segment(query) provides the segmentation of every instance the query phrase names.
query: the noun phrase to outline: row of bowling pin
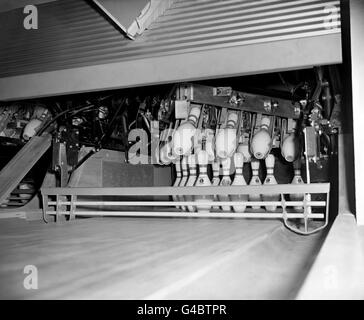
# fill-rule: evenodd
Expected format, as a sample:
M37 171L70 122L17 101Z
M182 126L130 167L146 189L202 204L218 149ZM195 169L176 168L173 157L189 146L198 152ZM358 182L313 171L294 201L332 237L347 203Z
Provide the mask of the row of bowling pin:
M273 144L273 140L269 129L271 124L271 118L263 115L260 126L254 134L249 144L247 142L237 145L238 113L235 111L230 111L228 115L226 125L221 129L217 129L215 139L209 139L206 142L206 150L208 151L210 159L217 157L222 159L232 157L235 151L241 152L248 162L252 156L260 160L265 159L271 151ZM197 105L191 108L187 121L180 125L174 133L172 141L164 145L160 151L160 155L161 163L168 164L172 162L177 156L181 156L189 154L194 146L193 142L194 137L198 136L197 125L201 110ZM300 152L300 142L294 131L282 137L281 152L284 159L288 162L293 162L298 156ZM212 129L205 129L212 131L212 136L214 136ZM206 135L211 136L210 132Z
M220 180L220 162L214 161L212 165L213 175L212 182L207 174L208 156L206 151L200 150L197 155L197 163L195 154L187 157L183 157L181 162L176 161L176 179L173 186L240 186L248 185L247 184L243 175L244 156L240 152L235 153L233 157L235 166L235 175L232 181L230 175L231 158L226 158L221 160L222 172L222 177ZM258 194L254 195L236 195L198 196L174 196L173 201L195 201L197 206L183 206L179 208L186 211L210 212L211 205L203 205L203 202L215 200L226 202L232 201L236 202L243 201L280 201L280 194L276 194L262 195ZM274 155L270 154L265 159L267 174L263 183L265 185L275 185L277 182L274 176L274 168L275 160ZM249 185L262 185L259 175L259 168L260 164L259 160L251 160L252 176ZM294 177L291 184L304 184L301 175L300 161L294 161ZM221 206L221 211L231 211L231 207L236 212L243 212L247 209L245 205ZM295 201L299 201L303 200L303 194L290 194L290 200ZM264 207L268 211L275 211L278 207L274 205L268 205ZM260 209L260 206L252 206L253 209ZM213 209L220 209L219 206L213 206ZM199 168L199 172L197 176L197 165ZM296 211L302 207L295 207Z
M262 117L260 128L257 131L252 138L250 145L250 151L253 156L257 159L264 159L268 156L273 145L273 140L269 131L270 122L271 122L270 118L266 117ZM296 134L294 130L292 132L282 137L282 142L280 146L282 157L288 162L294 162L299 156L301 147L298 136Z

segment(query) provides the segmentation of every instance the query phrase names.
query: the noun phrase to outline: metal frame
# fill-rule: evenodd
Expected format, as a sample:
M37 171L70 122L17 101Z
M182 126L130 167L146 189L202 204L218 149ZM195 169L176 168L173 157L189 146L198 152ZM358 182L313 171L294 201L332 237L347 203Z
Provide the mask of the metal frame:
M47 221L47 216L54 215L57 222L61 215L69 216L71 220L78 216L92 216L171 217L222 218L256 218L269 219L282 218L286 227L299 234L308 235L323 229L328 225L330 183L316 183L312 184L295 185L289 184L253 186L226 186L194 187L146 187L112 188L41 188L44 220ZM128 200L122 201L85 201L79 200L80 196L94 197L107 196L121 197L130 196L171 196L176 195L182 196L211 195L274 194L281 193L281 201L203 201L203 205L220 206L232 206L236 205L257 206L273 205L281 208L273 212L267 212L250 209L243 213L213 211L208 213L177 211L176 206L197 206L199 201L132 201ZM129 207L124 211L86 211L78 210L80 206L114 206ZM285 201L284 194L305 194L304 201ZM324 224L312 230L307 227L309 219L324 219ZM304 231L289 224L289 219L304 219ZM310 194L326 194L326 201L310 201ZM139 207L154 207L148 211L129 211L132 206ZM303 212L295 212L288 209L295 206L303 206ZM324 212L312 213L312 207L325 208ZM170 211L155 210L155 207L167 207ZM56 210L50 210L50 206L54 206ZM55 197L55 201L48 198Z
M215 78L229 77L285 70L309 68L315 65L334 64L342 62L341 42L341 32L331 34L312 36L295 39L272 39L272 42L251 44L225 48L218 48L193 52L181 52L165 56L155 56L84 67L15 76L0 79L0 100L16 100L47 96L133 87L165 83L190 81ZM311 49L315 48L313 55Z
M123 26L120 22L104 5L99 2L99 0L91 0L90 2L96 6L107 18L111 20L111 21L122 33L122 34L126 35L129 39L134 40L134 37L130 34L128 32L128 27L130 26Z
M353 122L353 126L355 169L355 211L358 225L364 225L364 199L362 195L364 188L364 170L362 166L364 158L364 154L362 150L364 141L362 130L362 126L364 119L364 113L362 105L362 101L364 80L364 66L362 56L364 45L363 39L364 23L363 19L364 9L364 2L359 0L344 1L349 2L350 18L350 49L351 71L352 93Z

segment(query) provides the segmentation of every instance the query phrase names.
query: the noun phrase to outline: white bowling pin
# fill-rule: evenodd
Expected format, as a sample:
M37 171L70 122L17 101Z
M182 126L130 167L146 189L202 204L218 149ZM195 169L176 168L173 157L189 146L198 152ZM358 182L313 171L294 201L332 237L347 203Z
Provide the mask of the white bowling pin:
M180 183L182 178L181 163L180 159L177 159L175 163L176 174L176 178L174 182L173 187L175 187L179 186ZM174 202L175 201L179 201L179 199L178 195L174 195L176 196L172 196ZM176 208L180 209L182 207L180 206L176 206Z
M294 172L294 176L292 181L291 184L304 184L301 174L301 159L298 159L293 162ZM303 201L304 199L304 194L290 194L289 198L290 198L291 201ZM302 206L294 206L294 209L297 210L301 211L303 208Z
M226 159L222 159L221 162L223 172L223 176L220 182L220 186L230 186L232 182L230 176L230 170L231 162L231 158L224 158ZM227 195L218 195L218 199L221 201L227 202L230 201L230 197ZM222 210L225 211L230 211L232 207L228 206L221 206Z
M207 151L209 158L209 162L212 162L215 158L215 143L214 130L210 129L204 129L202 130L196 130L196 135L198 135L194 138L198 141L194 145L194 153L197 155L202 149L206 151Z
M245 186L246 184L243 174L244 156L240 153L235 153L234 155L235 171L235 175L234 179L232 183L232 186ZM243 194L239 195L231 195L232 202L233 201L248 201L248 196ZM244 212L246 208L246 205L234 205L233 208L235 212Z
M23 132L23 136L24 140L28 140L32 138L37 132L40 128L42 124L42 121L38 119L31 119L25 127Z
M267 117L262 117L261 122L261 126L259 130L255 133L251 141L251 153L253 154L256 159L263 159L267 156L271 149L272 145L272 140L269 131L268 131L270 123L270 119Z
M205 145L205 150L207 151L209 159L209 162L212 162L215 158L215 134L214 130L210 129L205 129L205 138L206 136Z
M293 162L297 157L299 153L299 144L298 139L293 132L287 136L285 138L282 144L281 149L281 153L284 158L287 162Z
M209 178L207 173L208 157L208 152L204 150L200 150L198 154L197 155L197 161L199 168L199 174L196 181L195 186L201 187L210 186L211 186L211 182ZM212 196L203 196L199 195L201 196L195 196L195 202L199 203L197 204L199 205L196 205L198 213L199 212L210 212L211 206L209 205L204 205L200 204L200 203L207 202L211 202L213 198Z
M196 133L196 129L200 115L201 111L201 107L196 105L191 108L187 121L183 123L178 127L174 133L172 141L173 148L174 154L179 155L184 155L190 153L193 146L193 140Z
M213 177L212 180L212 186L218 186L220 183L220 176L219 178L220 170L220 161L217 159L215 159L215 160L212 164ZM218 201L218 198L216 194L214 197L215 202L216 201ZM219 209L219 206L213 206L213 209Z
M189 170L189 176L185 186L194 186L196 182L197 176L196 160L196 156L193 154L189 156L188 155L187 159ZM196 207L192 206L187 206L188 211L193 212L197 211L196 210ZM185 196L186 201L193 201L193 197L192 195L190 196Z
M222 159L232 157L236 149L237 139L237 134L236 130L238 118L237 112L230 112L228 116L226 127L222 129L217 130L215 142L216 150L216 156L222 158Z
M164 165L168 165L172 163L176 158L176 155L173 154L172 146L171 142L167 142L160 148L159 153L159 159L160 163Z
M253 159L251 160L252 176L249 185L262 185L262 183L259 177L259 170L260 164L259 160ZM260 194L257 194L253 195L249 195L249 201L261 201L261 196ZM258 206L252 206L253 209L259 209L262 207Z
M238 145L237 152L241 153L243 156L244 163L252 162L251 161L251 156L252 156L249 149L249 145L245 143L243 143Z
M182 173L182 178L179 185L181 187L185 186L187 182L188 178L188 173L187 158L185 155L182 159L181 163ZM182 195L178 197L180 201L184 201L185 197ZM185 211L187 210L187 208L186 206L182 206L181 209Z
M273 154L269 154L266 158L265 161L267 173L266 177L264 181L264 185L277 185L277 182L274 176L274 170L275 158ZM280 195L278 194L263 194L262 197L264 201L279 201L280 199ZM270 211L275 211L278 207L273 205L269 205L264 207L267 209L265 210Z

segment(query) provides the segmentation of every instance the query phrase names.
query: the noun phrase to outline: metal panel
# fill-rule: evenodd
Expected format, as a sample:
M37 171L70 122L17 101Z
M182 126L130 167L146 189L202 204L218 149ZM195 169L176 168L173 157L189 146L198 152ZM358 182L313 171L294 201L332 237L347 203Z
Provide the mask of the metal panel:
M120 24L124 26L126 30L127 30L134 20L140 13L144 7L148 4L149 0L135 0L129 1L121 0L97 0L108 12L112 13L113 17L115 17Z
M36 5L47 2L55 1L57 0L4 0L0 1L0 12L4 12L12 10L17 8L21 8L25 6L30 4L32 5Z
M150 85L163 83L192 81L206 79L228 77L296 69L310 68L316 65L334 64L342 62L341 33L327 35L258 43L245 46L238 46L184 53L138 59L77 68L21 75L12 77L0 78L0 100L17 100L56 95L105 90Z
M363 16L364 12L364 5L363 1L355 0L349 1L350 9L350 30L351 66L352 97L353 119L354 156L355 162L355 211L358 224L364 226L364 200L363 196L364 186L364 170L362 165L364 158L363 147L364 139L362 131L362 126L364 121L363 98L364 74L363 54L364 46L363 38L364 26Z
M145 33L133 42L125 38L96 11L83 0L65 0L38 5L39 19L39 30L24 30L23 25L24 15L20 9L0 14L0 78L17 75L64 69L165 55L238 46L271 41L340 33L340 11L339 0L263 0L259 1L241 0L178 0Z
M84 1L77 1L63 0L44 4L37 6L39 21L37 30L24 30L23 23L24 15L22 9L18 9L0 14L0 39L1 43L0 54L0 77L5 76L70 68L76 66L97 64L103 61L103 56L111 45L115 51L119 50L115 45L125 40L124 36L93 8Z

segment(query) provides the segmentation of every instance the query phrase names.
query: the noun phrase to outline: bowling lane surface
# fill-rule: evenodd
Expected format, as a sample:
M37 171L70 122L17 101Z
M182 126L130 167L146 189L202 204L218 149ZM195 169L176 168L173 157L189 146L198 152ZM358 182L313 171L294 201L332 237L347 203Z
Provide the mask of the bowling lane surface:
M287 299L294 298L320 248L325 236L323 233L307 237L299 236L286 230L279 220L192 219L154 218L91 218L60 224L10 219L0 219L0 251L1 255L0 274L0 299L35 299ZM26 275L23 272L25 265L35 265L38 271L38 290L26 290L22 284Z

